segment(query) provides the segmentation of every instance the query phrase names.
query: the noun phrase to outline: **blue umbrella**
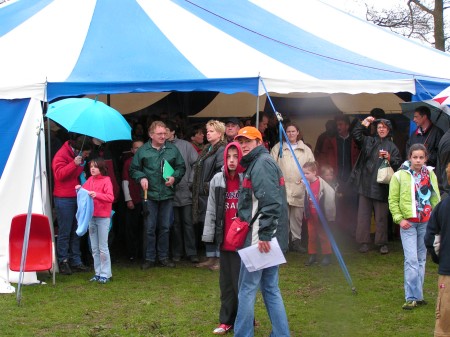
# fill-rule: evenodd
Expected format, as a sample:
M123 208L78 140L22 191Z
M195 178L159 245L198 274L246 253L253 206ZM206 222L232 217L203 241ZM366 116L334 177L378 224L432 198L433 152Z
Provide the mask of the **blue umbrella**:
M52 120L68 130L68 131L97 138L104 141L125 140L131 140L131 128L129 124L125 119L118 111L99 101L86 98L68 98L50 104L47 112L46 117Z

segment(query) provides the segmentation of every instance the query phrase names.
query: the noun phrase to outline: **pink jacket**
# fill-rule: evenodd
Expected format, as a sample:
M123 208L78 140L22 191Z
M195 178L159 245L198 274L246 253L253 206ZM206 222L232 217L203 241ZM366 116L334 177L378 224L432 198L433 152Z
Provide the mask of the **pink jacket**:
M110 177L106 176L98 175L98 176L90 176L83 186L87 191L96 191L96 196L97 197L93 198L94 204L94 211L93 216L98 217L105 217L110 218L112 209L112 204L114 200L114 196L112 183Z

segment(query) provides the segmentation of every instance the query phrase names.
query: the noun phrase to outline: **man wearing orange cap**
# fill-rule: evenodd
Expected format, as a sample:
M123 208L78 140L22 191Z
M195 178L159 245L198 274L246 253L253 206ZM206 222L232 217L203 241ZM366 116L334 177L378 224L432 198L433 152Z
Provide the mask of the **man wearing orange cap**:
M282 172L263 144L263 139L259 130L254 127L243 127L234 139L240 144L243 155L240 163L245 169L243 182L240 190L237 215L240 219L249 223L251 227L246 239L244 246L257 245L260 253L268 253L271 249L270 241L275 236L283 252L287 252L289 227L288 222L286 194ZM234 337L254 336L254 305L258 287L261 291L272 326L272 336L290 336L289 327L282 297L278 284L278 274L279 266L274 266L251 272L241 263L239 280L238 309L234 330Z

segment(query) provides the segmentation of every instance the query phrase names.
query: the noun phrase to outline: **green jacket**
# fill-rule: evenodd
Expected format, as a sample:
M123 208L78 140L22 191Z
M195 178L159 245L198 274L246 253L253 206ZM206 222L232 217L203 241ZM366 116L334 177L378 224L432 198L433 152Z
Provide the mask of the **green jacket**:
M174 186L180 182L185 173L185 163L183 158L176 146L171 143L167 142L158 150L151 146L151 140L142 146L141 146L134 156L130 166L130 175L138 184L142 178L147 178L149 184L148 195L148 199L155 201L160 201L170 199L174 197L175 190L174 187L169 187L165 186L165 181L162 174L162 171L164 160L167 160L174 170L172 175L175 179Z
M256 216L255 220L245 242L245 246L256 244L258 240L265 241L270 241L272 237L276 236L281 249L285 253L288 248L289 222L288 221L288 209L283 175L280 169L274 160L263 146L258 146L242 158L240 164L245 168L243 181L239 192L238 209L237 217L249 223Z
M388 198L389 208L393 218L394 223L399 223L404 219L412 218L417 216L416 212L415 197L414 179L410 172L406 170L400 169L393 176L389 185L389 196ZM433 209L440 200L440 196L436 174L434 172L431 167L428 167L432 189L432 194L430 200Z

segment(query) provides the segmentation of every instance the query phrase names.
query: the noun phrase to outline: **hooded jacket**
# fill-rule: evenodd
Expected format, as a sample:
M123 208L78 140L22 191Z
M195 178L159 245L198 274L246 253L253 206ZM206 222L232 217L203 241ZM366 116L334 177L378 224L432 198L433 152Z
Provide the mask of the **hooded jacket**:
M245 242L245 246L256 244L258 240L265 241L269 241L276 235L281 250L287 253L289 228L286 193L283 174L278 166L267 150L262 146L258 146L242 158L241 163L245 170L243 182L240 190L238 206L238 215L240 219L249 223L254 219L251 230L249 232Z
M242 158L242 152L238 143L236 142L232 142L227 145L224 151L224 165L221 172L215 174L210 183L210 188L204 225L202 241L207 242L215 242L219 247L224 243L224 247L225 249L227 244L223 242L226 237L229 228L225 225L225 206L227 187L227 183L231 178L229 174L227 163L227 156L229 148L234 145L238 150L238 164ZM243 167L239 164L237 168L233 179L239 179L239 186L241 186L243 175Z
M75 186L79 184L79 177L85 168L82 166L76 165L74 161L75 157L74 151L67 140L56 154L52 162L52 167L54 178L54 187L53 194L55 197L68 198L74 198L77 196Z
M391 121L383 119L383 123L387 125L390 130L388 136L382 139L378 135L374 136L370 136L366 135L366 128L359 122L352 131L352 135L361 148L360 156L349 178L353 185L358 187L358 193L368 198L384 202L388 202L389 185L385 184L381 184L377 182L377 177L378 169L385 158L379 158L379 150L386 150L390 155L390 165L395 171L401 165L401 158L400 153L396 145L391 141L390 136L392 129Z

